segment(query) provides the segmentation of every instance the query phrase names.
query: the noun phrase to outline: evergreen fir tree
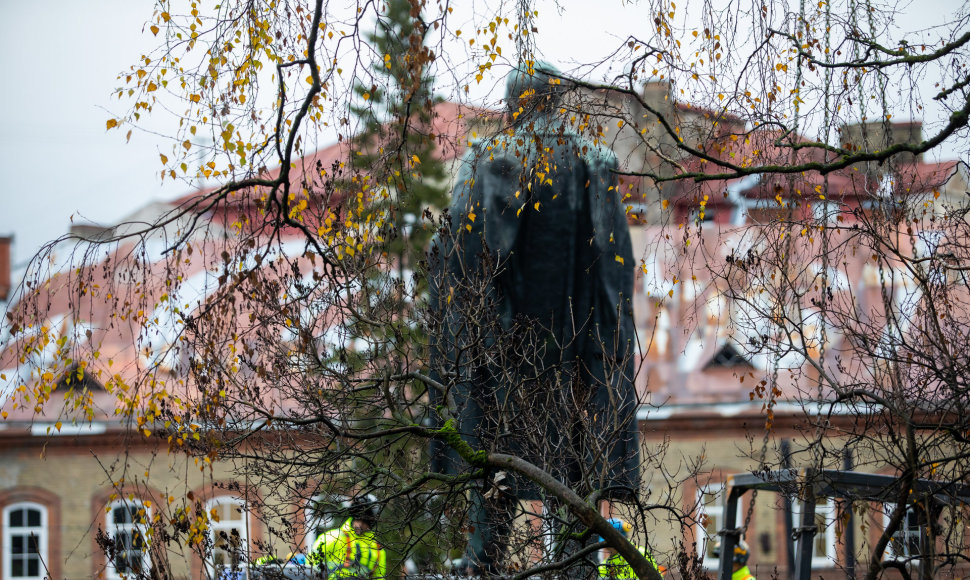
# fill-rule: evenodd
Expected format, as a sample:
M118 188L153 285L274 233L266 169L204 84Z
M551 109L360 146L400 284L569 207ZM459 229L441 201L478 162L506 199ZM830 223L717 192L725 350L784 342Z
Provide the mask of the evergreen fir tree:
M379 248L385 253L384 268L375 268L369 291L368 307L388 311L374 318L394 321L377 329L361 322L350 331L368 345L364 352L348 353L349 364L366 364L365 360L399 360L401 370L422 359L420 345L426 342L418 325L412 323L414 303L427 289L426 281L413 273L424 256L435 229L425 211L438 212L448 205L450 178L445 165L437 156L433 126L434 106L441 100L434 96L428 65L435 59L432 51L423 45L427 28L420 16L421 0L387 0L378 20L376 32L366 38L378 57L372 68L371 84L359 83L354 88L358 102L351 110L362 128L352 143L351 168L357 179L356 189L365 178L372 189L387 189L385 226ZM410 556L424 570L434 569L448 555L440 550L438 539L450 533L435 514L441 512L432 490L396 490L394 473L413 470L415 462L427 461L426 452L406 439L372 440L374 462L357 466L359 474L385 503L377 535L388 551L388 570L397 569ZM383 410L359 408L359 423L384 423Z
M434 105L441 100L433 95L433 80L427 70L434 57L433 52L423 44L427 29L420 12L422 2L418 0L387 0L377 23L377 31L367 37L372 47L380 56L372 67L373 75L371 84L358 83L354 88L359 103L351 109L360 122L362 130L355 139L351 165L355 172L368 173L373 187L386 186L389 194L388 209L390 230L386 238L386 251L400 273L413 270L423 256L434 229L424 219L425 209L440 210L448 204L448 175L445 165L436 157L432 120Z

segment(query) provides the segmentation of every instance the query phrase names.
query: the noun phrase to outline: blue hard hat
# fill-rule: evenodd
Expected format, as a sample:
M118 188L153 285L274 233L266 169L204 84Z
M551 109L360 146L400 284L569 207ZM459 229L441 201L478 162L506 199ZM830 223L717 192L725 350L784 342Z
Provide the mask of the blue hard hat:
M617 518L611 518L606 521L615 529L625 538L629 538L629 532L632 531L632 526L627 522L621 519ZM600 536L599 541L605 541Z
M301 553L298 553L291 556L289 561L296 564L301 565L306 565L307 561L305 555Z

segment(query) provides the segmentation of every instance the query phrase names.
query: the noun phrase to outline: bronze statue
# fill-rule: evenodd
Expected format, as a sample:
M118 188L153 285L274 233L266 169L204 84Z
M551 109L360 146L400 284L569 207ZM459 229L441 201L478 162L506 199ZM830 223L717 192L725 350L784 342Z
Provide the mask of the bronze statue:
M633 383L635 340L632 306L634 263L626 215L616 185L614 154L576 133L559 113L566 83L550 65L537 64L533 71L514 70L505 84L511 130L472 144L461 164L450 206L450 227L440 233L429 258L432 275L432 305L442 313L440 327L433 328L431 372L448 386L458 410L457 428L471 448L516 454L541 467L586 497L595 494L602 499L631 497L639 486L635 391ZM546 499L531 482L512 474L491 475L491 488L475 494L468 557L485 572L502 563L502 540L515 499ZM467 473L469 468L454 452L438 445L433 450L433 467L447 473ZM495 315L483 317L480 305L484 299Z

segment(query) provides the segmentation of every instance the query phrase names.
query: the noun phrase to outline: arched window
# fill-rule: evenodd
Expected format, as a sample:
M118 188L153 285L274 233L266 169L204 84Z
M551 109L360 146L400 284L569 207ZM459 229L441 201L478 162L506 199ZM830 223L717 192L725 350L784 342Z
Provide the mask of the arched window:
M148 570L150 562L145 540L147 527L150 520L150 510L139 500L119 500L111 504L107 516L107 533L113 542L109 557L108 573L110 578L134 578Z
M206 505L210 521L209 531L213 546L212 553L208 563L217 577L221 570L228 569L238 569L246 563L248 555L248 525L244 501L238 498L229 496L222 496L210 500Z
M30 579L42 580L47 575L48 553L47 508L40 504L29 502L23 502L6 506L3 510L3 578Z

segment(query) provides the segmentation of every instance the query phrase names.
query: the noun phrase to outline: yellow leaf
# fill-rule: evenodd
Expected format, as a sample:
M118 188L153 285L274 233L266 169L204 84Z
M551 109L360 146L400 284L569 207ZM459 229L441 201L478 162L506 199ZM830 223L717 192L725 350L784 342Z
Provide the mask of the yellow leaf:
M662 200L662 209L666 210L668 208L669 204L669 200L665 200Z
M162 163L165 164L167 163L168 159L164 154L160 154L160 158Z
M158 88L156 84L153 82L149 82L149 83L146 89L147 92L154 92Z
M473 212L469 212L468 215L468 219L472 222L474 222L476 218L476 214Z
M615 261L621 264L624 264L624 259L620 255L616 255L615 257Z
M668 294L672 299L674 292L674 291L672 288L668 293Z
M185 140L184 142L183 140L182 146L187 150L189 150L191 147L191 143L189 140Z
M202 97L198 94L191 94L190 96L190 100L195 103L199 103L201 98Z
M57 421L55 424L55 427L57 431L60 431L62 426L62 422L61 421Z
M166 22L170 21L170 17L169 13L165 12L162 12L160 16Z
M106 123L106 129L109 130L118 126L118 121L114 119L109 119Z
M150 28L150 29L153 34L153 35L157 35L159 31L159 27L155 26L157 25L152 25Z
M413 154L411 159L414 164L420 164L421 162L419 157L415 154L414 156Z

